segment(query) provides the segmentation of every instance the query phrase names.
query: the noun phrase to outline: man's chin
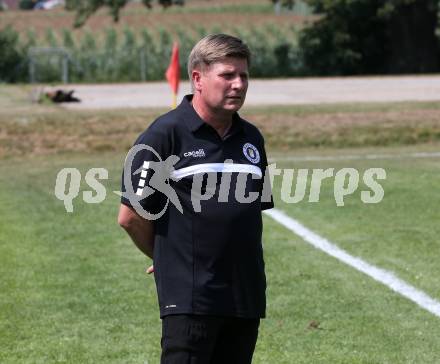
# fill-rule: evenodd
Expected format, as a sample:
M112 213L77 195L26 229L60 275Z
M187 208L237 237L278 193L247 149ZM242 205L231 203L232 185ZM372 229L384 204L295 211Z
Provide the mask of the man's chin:
M229 103L225 104L223 108L224 108L225 111L235 112L239 110L242 107L243 103L240 99L240 102Z

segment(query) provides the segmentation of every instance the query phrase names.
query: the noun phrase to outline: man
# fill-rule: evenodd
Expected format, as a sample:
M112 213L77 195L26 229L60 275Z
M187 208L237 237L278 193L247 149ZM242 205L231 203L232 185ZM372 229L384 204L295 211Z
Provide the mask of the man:
M162 350L161 363L236 364L251 363L257 339L260 319L265 317L265 292L266 284L262 246L262 210L273 206L266 170L267 163L263 138L257 128L241 118L237 112L244 103L248 85L249 49L240 39L224 34L206 36L196 44L189 57L188 70L194 94L186 96L176 109L158 118L135 142L136 151L127 157L124 169L119 223L128 233L139 249L154 261L154 272L162 321ZM137 202L136 197L143 198Z

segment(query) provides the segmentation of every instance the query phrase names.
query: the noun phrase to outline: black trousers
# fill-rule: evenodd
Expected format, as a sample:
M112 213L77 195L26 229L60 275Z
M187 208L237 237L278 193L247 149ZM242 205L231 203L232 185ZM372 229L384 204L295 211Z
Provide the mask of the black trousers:
M251 319L197 315L170 315L164 317L162 321L162 334L161 345L162 349L161 364L251 364L258 335L260 319Z

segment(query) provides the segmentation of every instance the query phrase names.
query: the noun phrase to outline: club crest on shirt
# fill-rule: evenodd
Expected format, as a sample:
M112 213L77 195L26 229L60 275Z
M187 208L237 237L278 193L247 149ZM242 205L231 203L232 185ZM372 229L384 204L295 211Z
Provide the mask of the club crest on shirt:
M254 145L250 143L246 143L243 147L243 153L247 159L251 162L255 164L259 163L260 159L260 155L258 150Z

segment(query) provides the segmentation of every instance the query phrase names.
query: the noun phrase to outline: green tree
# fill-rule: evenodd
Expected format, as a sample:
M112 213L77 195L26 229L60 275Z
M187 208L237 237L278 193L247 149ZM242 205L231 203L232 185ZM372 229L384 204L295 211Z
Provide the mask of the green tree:
M439 70L439 41L436 35L438 20L439 0L307 0L322 17L313 23L302 32L300 38L300 45L303 50L304 62L310 74L360 74L383 73L417 73L434 72Z
M47 28L45 33L46 43L49 47L58 47L58 43L57 38L53 29L51 28Z
M88 18L100 8L103 7L108 7L111 15L116 23L119 19L119 13L122 8L130 1L128 0L66 0L65 5L66 10L72 10L76 11L76 15L74 25L76 27L80 27L85 24ZM174 5L183 5L185 0L157 0L158 4L165 8ZM152 8L153 2L152 0L142 0L142 3L148 8Z
M17 32L13 30L11 26L8 26L0 30L0 82L14 82L18 80L20 72L18 72L24 61L24 50L19 44L19 36Z
M386 66L388 71L392 73L411 72L435 72L439 70L439 40L436 35L436 31L438 27L439 0L390 0L378 10L378 16L384 19L386 26L385 33L388 45L387 60Z
M276 6L284 7L289 9L292 10L295 4L295 0L271 0L272 3Z
M75 40L72 33L69 29L63 28L62 31L62 38L63 46L69 49L75 50Z
M36 2L37 1L31 0L20 0L19 3L19 8L22 10L31 10L35 6Z

